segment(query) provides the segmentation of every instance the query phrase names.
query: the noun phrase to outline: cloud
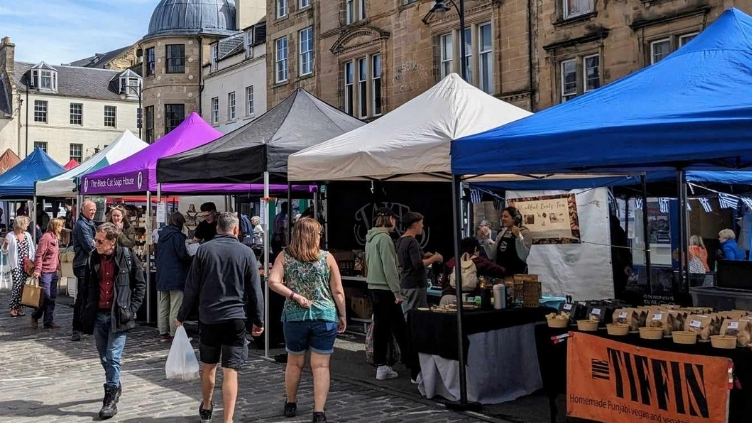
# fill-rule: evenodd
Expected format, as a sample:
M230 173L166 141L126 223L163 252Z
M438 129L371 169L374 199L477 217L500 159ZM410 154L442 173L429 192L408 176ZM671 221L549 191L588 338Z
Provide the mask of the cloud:
M3 6L0 6L0 36L10 36L16 46L16 60L36 63L43 60L51 64L66 63L133 44L146 34L150 17L159 0L33 0L3 0Z

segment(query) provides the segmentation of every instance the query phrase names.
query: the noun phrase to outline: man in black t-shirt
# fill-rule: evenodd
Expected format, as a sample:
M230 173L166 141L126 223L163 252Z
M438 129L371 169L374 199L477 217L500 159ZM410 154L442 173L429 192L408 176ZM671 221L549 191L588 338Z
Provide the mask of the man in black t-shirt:
M213 239L217 233L217 212L215 204L211 202L201 204L199 216L205 219L199 223L194 234L193 243L197 242L204 243Z
M408 212L403 215L401 220L406 232L397 240L396 245L398 263L401 269L400 280L401 295L403 299L402 305L405 316L409 310L421 307L427 307L427 280L426 269L434 263L442 263L443 257L439 254L424 253L415 237L423 232L423 217L420 213Z

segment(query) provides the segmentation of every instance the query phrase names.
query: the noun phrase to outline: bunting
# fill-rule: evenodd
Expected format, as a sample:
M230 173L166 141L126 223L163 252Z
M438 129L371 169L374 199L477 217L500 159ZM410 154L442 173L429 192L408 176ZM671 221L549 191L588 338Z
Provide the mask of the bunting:
M727 209L729 208L736 209L739 198L735 196L728 194L723 193L719 193L718 196L719 202L721 209Z
M643 209L643 199L641 198L636 198L635 201L635 208L641 210Z
M669 211L669 198L659 198L659 208L661 213L668 213Z
M710 202L708 198L698 198L698 200L701 204L702 205L705 212L708 213L712 212L712 208Z
M741 197L741 200L744 205L748 208L752 210L752 198L746 197Z
M470 189L470 200L472 204L477 204L482 202L482 195L483 195L479 190L475 189Z

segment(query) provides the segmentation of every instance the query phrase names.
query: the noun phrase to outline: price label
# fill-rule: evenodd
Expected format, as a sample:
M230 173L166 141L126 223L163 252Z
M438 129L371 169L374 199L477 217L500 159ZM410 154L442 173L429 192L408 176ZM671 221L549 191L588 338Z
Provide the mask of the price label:
M697 328L701 328L701 321L695 320L691 320L690 323L690 327Z
M628 313L624 311L622 312L618 315L618 318L626 318L628 314Z
M565 305L564 303L563 310L570 311L572 308L572 304L570 303L566 303Z
M656 313L655 315L654 313L652 320L656 321L664 319L663 318L663 314L661 313Z
M730 322L728 325L728 329L738 329L739 327L739 323L737 322Z
M598 308L593 308L591 311L591 315L593 315L600 316L601 312L602 311Z

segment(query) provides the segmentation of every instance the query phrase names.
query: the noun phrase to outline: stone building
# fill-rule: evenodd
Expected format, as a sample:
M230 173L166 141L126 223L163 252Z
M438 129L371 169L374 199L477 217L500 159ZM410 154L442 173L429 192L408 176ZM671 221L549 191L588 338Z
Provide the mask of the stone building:
M95 68L117 70L124 70L129 69L141 62L137 55L137 45L132 45L103 53L97 53L92 56L69 63L68 66Z
M37 147L41 148L60 164L66 164L71 158L80 162L106 146L126 129L137 132L137 93L141 83L140 76L129 70L124 71L49 64L42 62L36 64L15 61L15 45L6 37L0 41L0 150L11 149L23 158Z
M139 52L142 61L144 121L144 141L153 142L180 124L192 110L205 115L206 106L202 101L201 91L203 87L203 66L210 63L211 45L221 39L240 34L239 28L249 27L258 22L266 15L262 0L161 0L152 14L148 32L139 43Z

